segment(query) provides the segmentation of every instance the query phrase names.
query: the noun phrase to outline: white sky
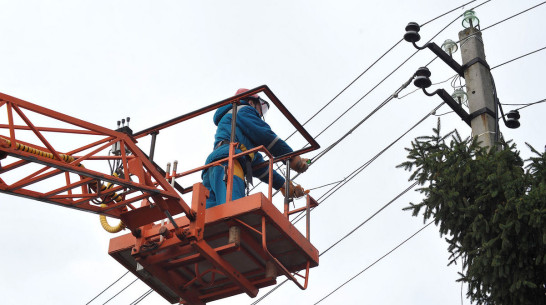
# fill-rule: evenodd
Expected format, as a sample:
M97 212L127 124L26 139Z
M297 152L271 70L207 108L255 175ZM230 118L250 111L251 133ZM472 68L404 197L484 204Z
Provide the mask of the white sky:
M0 92L113 129L117 120L130 115L132 129L137 131L231 96L240 87L252 88L266 83L301 123L306 120L403 36L408 21L423 23L466 1L157 1L0 1ZM106 253L111 235L103 231L95 215L1 194L0 199L0 295L2 304L84 304L126 271ZM460 284L455 282L460 266L447 266L447 246L434 227L430 227L327 299L321 304L460 304ZM302 291L289 282L259 304L313 304L423 226L422 220L400 209L420 199L418 193L410 192L321 258L320 266L312 270L308 290ZM405 160L405 148L415 136L429 135L437 120L431 117L318 208L312 215L312 241L319 251L327 248L408 186L407 173L393 167ZM363 164L440 103L440 99L417 92L401 100L392 101L297 180L307 189L339 180ZM488 63L493 66L545 46L546 36L544 20L546 6L542 6L483 32ZM214 131L211 114L187 126L183 124L159 135L156 161L162 165L177 158L183 170L200 166L211 149ZM501 103L529 103L544 99L543 74L546 52L539 52L493 71ZM306 127L312 135L316 134L415 51L411 44L403 42ZM427 49L417 55L317 140L325 149L398 88L417 69L435 57ZM516 141L524 157L530 156L525 141L543 150L543 120L546 103L522 109L521 128L512 131L501 125L505 137ZM541 2L494 0L476 10L483 28ZM424 43L464 10L459 10L422 28L421 34ZM128 304L149 289L139 281L108 304ZM466 137L471 130L453 114L441 117L444 132L456 128ZM455 74L439 60L430 65L433 83L445 80ZM293 130L273 111L267 120L281 137L287 137ZM460 19L433 40L439 45L447 38L456 40L461 27ZM101 304L135 278L132 274L91 304ZM212 304L249 304L254 300L243 294ZM155 292L139 304L167 304ZM297 137L288 143L298 149L303 144ZM317 199L326 188L312 192ZM145 139L140 146L147 152L148 145ZM439 86L452 91L449 82ZM450 109L444 105L438 112L443 113ZM261 289L258 298L270 289ZM460 62L460 52L453 57ZM411 85L403 94L415 88Z

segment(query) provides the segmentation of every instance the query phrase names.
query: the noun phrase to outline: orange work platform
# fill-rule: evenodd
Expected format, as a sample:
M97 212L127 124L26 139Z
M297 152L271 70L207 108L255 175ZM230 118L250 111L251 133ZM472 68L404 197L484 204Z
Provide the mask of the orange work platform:
M244 155L261 152L266 155L267 161L255 167L266 166L272 173L274 162L289 161L292 157L320 148L317 143L266 85L264 85L133 134L127 126L112 130L0 93L0 118L0 192L36 200L64 207L120 219L120 224L114 228L101 222L104 228L114 233L126 227L131 233L110 240L109 254L171 303L200 304L241 293L256 297L259 288L275 284L277 276L284 275L302 289L307 287L309 269L318 265L318 252L309 241L310 222L309 211L318 203L307 194L305 206L290 210L289 200L285 199L282 213L272 203L271 174L266 198L261 192L232 201L234 162ZM176 172L176 165L163 171L153 160L156 137L161 130L212 111L226 105L232 105L232 133L228 157L184 172ZM240 99L263 92L308 143L304 148L275 158L263 145L236 154L235 130L237 109ZM183 187L175 180L220 164L227 164L227 182L226 203L209 209L205 209L208 190L199 182ZM306 234L305 238L290 222L290 216L295 213L306 213ZM148 156L137 144L137 139L151 135L151 147ZM191 207L181 196L191 192ZM288 170L286 181L290 181Z
M303 290L306 286L309 269L318 265L319 253L313 246L263 194L259 193L207 209L202 240L182 239L176 237L175 229L171 224L164 226L171 235L170 239L161 238L162 225L154 225L148 228L138 240L131 233L110 240L109 254L171 303L199 304L242 293L246 293L252 297L256 296L259 288L275 284L277 275L284 275L295 281ZM182 230L189 230L190 223L187 218L183 217L174 220ZM298 275L291 275L302 270L305 274L298 280Z

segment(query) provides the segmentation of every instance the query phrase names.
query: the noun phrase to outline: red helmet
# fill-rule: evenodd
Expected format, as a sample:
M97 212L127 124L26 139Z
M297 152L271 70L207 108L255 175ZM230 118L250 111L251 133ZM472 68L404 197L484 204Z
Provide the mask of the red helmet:
M261 116L265 116L269 108L270 107L268 102L262 99L257 95L259 94L256 94L249 96L249 100L252 100L260 105L261 109ZM238 89L235 95L238 95L248 91L250 90L243 88L239 88L241 89Z
M249 91L249 89L241 88L239 89L238 89L235 95L238 95L243 93ZM252 95L250 96L257 99L260 97L256 94Z

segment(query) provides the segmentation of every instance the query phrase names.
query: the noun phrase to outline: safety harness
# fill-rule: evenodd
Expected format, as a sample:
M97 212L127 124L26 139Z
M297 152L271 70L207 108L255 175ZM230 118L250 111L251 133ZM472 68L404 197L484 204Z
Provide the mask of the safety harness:
M251 161L254 157L254 153L248 154L249 158L243 157L243 164L239 162L241 158L234 160L234 175L240 178L245 181L247 185L253 185L252 177L253 179ZM231 141L227 140L222 140L217 143L214 149L215 150L225 145L229 145ZM243 143L239 143L237 147L243 152L247 150ZM224 169L224 181L227 181L227 166L221 165Z

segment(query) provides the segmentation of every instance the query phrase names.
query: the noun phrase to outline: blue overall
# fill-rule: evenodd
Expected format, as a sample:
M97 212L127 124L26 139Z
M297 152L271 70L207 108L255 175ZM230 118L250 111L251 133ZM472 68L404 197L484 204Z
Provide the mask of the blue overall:
M237 109L236 124L236 137L235 142L242 144L235 151L236 154L242 152L241 147L249 149L262 145L267 148L272 155L276 157L289 153L293 151L288 145L273 132L268 124L260 118L258 111L249 105L247 101L242 100ZM218 145L224 143L229 143L231 133L232 109L232 105L226 105L216 110L213 119L214 123L218 126L216 131L213 151L206 160L206 164L228 157L229 153L229 145ZM225 203L226 199L226 174L227 162L221 166L216 166L203 171L202 176L204 186L210 191L210 195L205 206L208 208ZM232 201L245 196L245 182L240 177L234 176L233 182ZM252 171L252 175L262 181L268 184L269 174L269 167L262 167ZM250 161L252 166L262 163L264 159L260 153L255 153L251 160L249 155L239 158L239 162L242 166L246 160ZM283 186L285 179L275 171L273 171L273 188L277 190ZM245 160L242 158L249 158Z

